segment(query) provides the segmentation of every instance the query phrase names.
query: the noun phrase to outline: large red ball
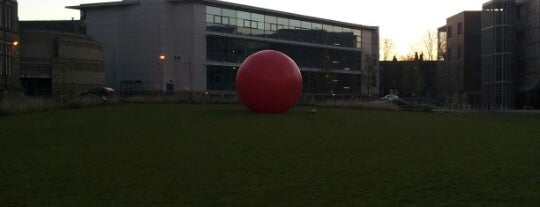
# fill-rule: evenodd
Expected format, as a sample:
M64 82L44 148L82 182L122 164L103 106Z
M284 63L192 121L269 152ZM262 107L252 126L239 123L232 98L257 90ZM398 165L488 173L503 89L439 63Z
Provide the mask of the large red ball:
M236 88L239 99L243 104L253 112L260 113L286 113L298 100L301 94L302 88L302 77L299 69L295 62L289 57L281 52L270 50L264 50L251 55L243 62L238 71L236 77Z

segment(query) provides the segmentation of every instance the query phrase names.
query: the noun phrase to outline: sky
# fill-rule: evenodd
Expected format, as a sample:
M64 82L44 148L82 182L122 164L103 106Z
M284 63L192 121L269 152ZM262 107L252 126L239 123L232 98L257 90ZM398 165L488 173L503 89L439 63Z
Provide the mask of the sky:
M399 55L405 55L411 53L417 45L421 43L427 31L434 30L446 24L446 18L450 17L463 11L481 10L482 4L490 0L334 0L330 1L300 0L226 0L226 1L288 12L363 25L378 26L380 31L380 40L389 39L395 44L395 52ZM19 0L19 20L64 20L73 18L79 19L79 10L65 9L65 6L77 5L86 3L105 2L111 0Z

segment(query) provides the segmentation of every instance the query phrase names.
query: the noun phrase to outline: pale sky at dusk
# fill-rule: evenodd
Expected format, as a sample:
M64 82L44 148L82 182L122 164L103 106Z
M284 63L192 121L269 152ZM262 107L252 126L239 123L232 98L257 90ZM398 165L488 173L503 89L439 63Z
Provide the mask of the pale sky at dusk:
M367 0L339 0L325 1L303 0L228 0L226 1L254 6L328 19L380 27L380 40L387 38L395 43L397 52L401 54L409 53L411 46L420 43L427 30L434 30L445 24L446 18L465 10L481 10L482 4L490 0ZM105 2L109 0L19 0L19 20L54 20L80 18L77 10L66 9L63 7L88 3Z

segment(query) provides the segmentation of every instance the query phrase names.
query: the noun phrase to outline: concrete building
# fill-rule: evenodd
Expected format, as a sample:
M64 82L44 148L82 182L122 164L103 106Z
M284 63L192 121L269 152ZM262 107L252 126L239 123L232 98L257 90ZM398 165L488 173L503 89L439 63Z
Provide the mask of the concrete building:
M0 97L9 93L20 91L21 88L18 77L19 72L18 63L19 43L18 10L18 6L17 1L11 0L0 0L0 31L1 29L0 39Z
M440 42L439 45L443 44L443 47L439 46L440 49L445 48L438 53L442 61L439 65L439 81L438 79L439 98L444 105L454 107L461 107L465 106L476 107L480 107L481 81L481 43L481 11L465 11L448 18L445 26L438 29L440 39L444 40L444 43Z
M255 52L266 49L273 49L283 52L295 60L301 69L304 80L304 93L313 94L360 96L367 93L366 85L361 83L368 63L378 70L378 27L361 25L306 16L215 0L123 0L125 1L78 5L67 7L81 10L81 20L88 34L103 43L107 84L116 88L123 88L131 83L140 85L146 91L192 91L196 92L211 91L233 91L236 70L247 56ZM374 75L371 82L373 91L378 91L378 75Z
M93 40L89 36L71 32L47 30L37 30L32 27L36 25L49 24L52 22L25 22L20 34L21 38L20 51L21 62L20 63L20 79L27 95L40 96L55 96L70 97L77 96L91 88L105 85L105 74L103 61L101 44Z

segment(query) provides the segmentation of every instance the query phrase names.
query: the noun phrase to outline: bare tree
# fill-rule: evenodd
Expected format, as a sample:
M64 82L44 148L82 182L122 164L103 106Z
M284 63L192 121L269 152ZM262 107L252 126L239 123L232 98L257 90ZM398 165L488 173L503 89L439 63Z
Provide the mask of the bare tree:
M383 57L383 61L387 61L391 59L395 53L395 45L391 39L386 38L384 39L383 39L381 43L383 45L381 46Z
M446 32L440 32L442 33L438 33L438 60L442 61L446 60L447 46L447 41Z
M422 40L424 54L425 54L424 58L427 60L435 60L437 59L438 41L437 32L435 31L427 31L424 36Z

